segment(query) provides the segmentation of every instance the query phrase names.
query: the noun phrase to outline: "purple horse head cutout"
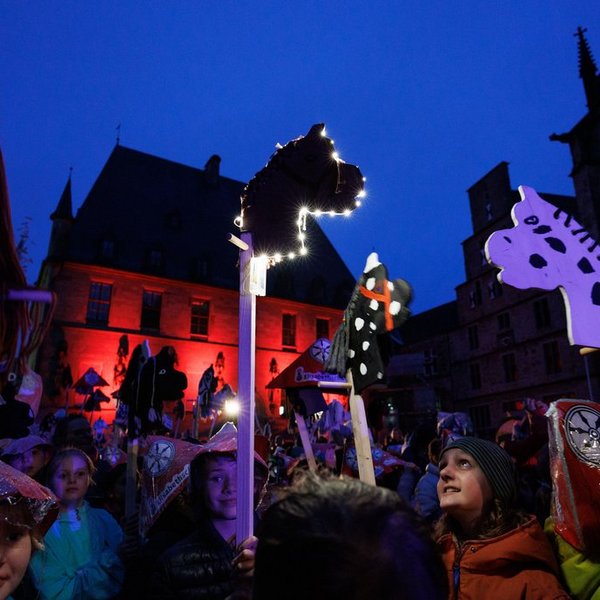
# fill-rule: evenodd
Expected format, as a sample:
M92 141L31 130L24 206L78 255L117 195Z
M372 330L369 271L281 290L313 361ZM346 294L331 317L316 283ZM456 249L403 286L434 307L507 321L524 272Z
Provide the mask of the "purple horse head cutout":
M515 204L511 212L515 228L496 231L487 240L485 250L488 261L502 270L498 275L499 281L521 289L538 288L545 290L561 289L566 308L569 343L600 348L600 250L598 242L591 238L589 233L567 213L540 198L533 188L519 186L521 201Z

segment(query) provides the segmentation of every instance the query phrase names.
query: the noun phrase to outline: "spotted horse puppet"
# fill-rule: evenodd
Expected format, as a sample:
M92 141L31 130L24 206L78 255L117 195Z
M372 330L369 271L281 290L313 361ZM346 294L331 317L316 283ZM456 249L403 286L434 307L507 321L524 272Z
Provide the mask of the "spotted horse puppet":
M364 271L357 283L345 312L343 322L333 338L330 353L324 368L329 372L336 372L345 378L347 370L351 371L355 390L357 394L370 385L383 379L385 366L381 343L382 335L401 326L410 314L408 306L412 296L412 290L408 283L401 279L389 280L386 267L380 262L377 253L371 253L368 257Z
M538 288L545 290L560 289L566 306L568 336L571 344L600 348L600 244L570 215L539 197L534 188L519 186L521 201L515 204L512 210L514 228L496 231L487 240L485 250L488 261L501 269L498 275L499 281L521 289Z

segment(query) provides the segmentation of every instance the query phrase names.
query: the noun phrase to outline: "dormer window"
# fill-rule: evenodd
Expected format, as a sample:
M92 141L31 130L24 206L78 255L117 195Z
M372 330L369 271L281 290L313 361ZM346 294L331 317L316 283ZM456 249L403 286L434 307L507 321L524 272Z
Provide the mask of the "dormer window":
M164 266L164 254L162 250L157 248L152 248L147 251L146 260L146 267L149 272L153 273L158 274L162 273Z
M162 252L158 250L151 250L149 254L149 264L151 268L156 269L160 268L162 264L162 258L163 260Z
M491 203L492 202L487 202L485 206L486 216L486 218L488 222L492 220L493 218L493 207Z
M165 219L165 224L168 229L175 231L179 231L182 226L182 219L180 214L178 210L173 210L166 214Z
M102 240L100 249L101 257L104 259L110 260L114 258L114 251L115 245L113 240L107 239Z

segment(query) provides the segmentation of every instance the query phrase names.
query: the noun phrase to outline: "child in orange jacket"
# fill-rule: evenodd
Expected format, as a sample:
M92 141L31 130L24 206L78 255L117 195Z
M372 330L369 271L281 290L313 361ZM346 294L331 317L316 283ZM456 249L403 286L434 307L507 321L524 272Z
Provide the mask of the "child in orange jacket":
M519 598L523 600L565 600L569 598L558 580L558 567L551 547L541 527L534 516L527 515L514 507L517 490L513 463L508 453L493 442L471 437L463 437L455 440L443 449L440 458L440 477L437 490L443 515L436 528L437 539L447 571L450 588L449 598L455 600L481 600L501 598Z

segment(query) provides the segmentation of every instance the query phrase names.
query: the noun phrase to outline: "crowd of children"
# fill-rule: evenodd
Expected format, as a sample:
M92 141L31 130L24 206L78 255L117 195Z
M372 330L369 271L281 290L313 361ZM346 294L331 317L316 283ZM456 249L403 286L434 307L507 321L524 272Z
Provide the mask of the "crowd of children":
M124 491L125 463L122 449L114 465L97 450L88 421L77 414L59 419L52 431L0 442L0 598L74 599L147 598L289 598L474 599L499 598L599 600L600 596L600 563L594 553L573 547L555 531L548 513L536 514L520 492L520 461L512 452L526 437L508 436L492 441L473 436L472 431L425 428L406 438L397 430L382 442L386 452L399 457L392 472L382 472L375 488L359 481L340 452L329 461L323 460L318 474L307 470L301 443L285 433L273 437L269 455L255 453L256 539L236 540L237 431L228 423L205 443L185 442L195 449L189 463L189 482L142 533L136 514L126 516ZM148 467L142 460L137 464L142 473Z

